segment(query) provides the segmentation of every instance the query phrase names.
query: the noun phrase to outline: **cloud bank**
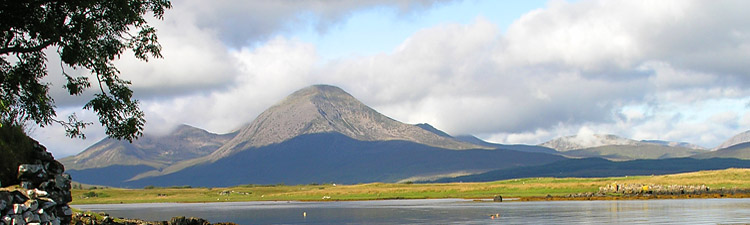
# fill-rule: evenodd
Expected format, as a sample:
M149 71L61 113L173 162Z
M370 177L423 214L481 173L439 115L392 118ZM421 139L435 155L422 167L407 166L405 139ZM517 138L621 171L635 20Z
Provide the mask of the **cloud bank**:
M148 121L147 132L163 132L177 124L186 123L221 133L238 128L293 91L312 84L323 83L340 86L373 108L400 121L411 123L427 122L452 134L474 134L497 142L537 144L556 137L581 133L610 133L637 139L658 139L689 142L711 147L750 126L749 93L750 75L750 14L744 12L750 5L748 1L610 1L584 0L575 2L551 1L544 7L524 14L503 31L497 24L478 15L472 23L445 23L417 31L392 51L371 55L322 60L314 43L306 43L289 35L293 30L312 28L324 33L358 11L378 7L387 7L405 14L425 11L445 3L429 1L344 1L322 4L316 1L247 2L239 3L223 1L204 6L202 1L181 1L157 24L165 58L144 63L129 59L118 62L142 100Z

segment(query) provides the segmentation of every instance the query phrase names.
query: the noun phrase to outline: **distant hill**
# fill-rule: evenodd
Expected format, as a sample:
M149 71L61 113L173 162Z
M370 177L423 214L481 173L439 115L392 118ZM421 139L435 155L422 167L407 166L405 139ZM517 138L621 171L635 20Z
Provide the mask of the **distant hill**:
M750 168L750 160L732 159L722 159L718 158L708 159L678 158L665 159L637 160L617 162L599 158L587 158L583 159L572 159L554 162L546 165L496 170L480 174L441 179L434 182L484 182L508 179L531 177L600 177L623 176L646 175L657 175L697 171L704 170L714 170L732 168Z
M641 140L641 142L646 143L658 144L659 145L671 147L677 147L693 149L700 150L707 150L706 148L701 146L685 142L674 142L659 140Z
M612 160L617 160L652 159L677 158L687 157L707 152L708 151L682 147L673 147L661 145L642 145L610 145L574 150L563 152L562 155L574 158L579 158L600 157Z
M623 138L615 135L605 134L595 134L591 135L576 135L557 138L546 142L539 145L546 147L562 152L574 150L598 147L610 145L621 145L619 146L631 145L633 146L642 144L641 142L634 140Z
M713 149L714 150L724 149L733 146L744 143L746 143L750 142L750 130L743 132L736 135L730 138L718 146Z
M649 140L639 141L620 137L615 135L593 134L594 135L578 136L578 135L563 137L551 140L540 145L558 150L563 155L574 158L600 157L615 160L652 159L672 158L687 157L706 152L705 149L699 146L682 142L672 142L656 140Z
M493 148L498 149L504 149L517 151L528 152L544 153L551 154L559 154L556 150L546 147L537 145L509 144L500 144L487 142L474 136L470 135L463 135L461 136L456 136L455 139L461 141L474 144Z
M739 144L704 153L693 156L693 158L705 159L708 158L734 158L750 160L750 143L745 142Z
M213 152L233 137L236 133L226 134L222 135L211 133L204 130L187 125L181 125L168 134L159 136L157 135L145 135L131 143L127 141L106 138L96 143L77 155L64 158L60 160L68 170L77 170L107 167L115 165L143 165L152 168L163 168L178 162L205 156Z
M415 126L417 126L431 132L444 137L449 137L461 142L468 143L480 146L496 149L502 149L519 151L526 152L532 152L554 154L558 153L556 150L541 146L533 145L524 145L520 144L514 145L509 145L493 143L488 142L474 136L470 135L462 135L454 137L426 123L422 123Z

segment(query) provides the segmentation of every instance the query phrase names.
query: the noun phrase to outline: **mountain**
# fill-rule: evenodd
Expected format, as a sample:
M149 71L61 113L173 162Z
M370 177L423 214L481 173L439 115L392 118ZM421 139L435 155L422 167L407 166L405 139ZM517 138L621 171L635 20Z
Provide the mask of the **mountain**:
M443 137L414 125L405 124L383 115L369 107L338 87L326 85L315 85L294 92L279 103L266 110L248 125L240 129L234 137L214 152L204 157L183 161L159 171L152 171L133 178L140 179L144 177L159 176L175 172L196 165L211 163L246 150L281 143L292 138L307 134L326 133L339 133L359 141L379 141L402 140L439 148L459 150L470 149L486 149L487 147L457 141L450 137Z
M717 158L709 159L678 158L664 159L645 159L620 162L612 161L600 158L585 158L583 159L573 159L558 161L545 165L524 167L496 170L484 173L436 180L435 182L482 182L529 177L603 177L622 176L645 175L658 175L698 171L703 170L715 170L731 168L750 168L750 160L732 159L721 159Z
M700 150L705 150L707 149L701 146L685 142L674 142L658 140L641 140L641 142L646 143L656 144L664 146L673 147L677 147L693 149Z
M633 140L620 137L615 135L603 134L595 134L591 135L576 135L563 137L551 140L547 142L540 144L542 146L554 149L558 151L563 152L573 150L591 148L610 145L637 145L641 144L641 142Z
M574 158L602 157L612 160L654 159L687 157L706 152L704 148L687 143L652 140L639 141L620 137L615 135L595 134L591 135L579 135L569 136L551 140L540 145L560 151L563 155Z
M692 156L697 154L701 154L707 152L706 150L701 150L682 147L674 147L657 144L638 144L634 145L609 145L582 149L566 151L561 154L573 158L579 158L600 157L612 160L617 160L652 159L679 158Z
M213 152L233 137L235 133L221 135L208 132L204 130L187 125L181 125L166 135L145 135L131 143L127 141L106 138L89 147L77 155L64 158L60 160L68 170L78 170L107 167L115 165L130 166L142 165L152 169L160 169L178 162L205 156Z
M251 147L260 147L281 142L300 135L318 133L340 133L357 140L370 141L403 140L440 148L453 149L463 149L480 148L482 147L457 141L449 137L440 136L416 126L402 123L377 112L338 87L326 85L315 85L295 92L278 104L261 113L251 124L239 131L238 135L212 155L214 160Z
M742 143L723 148L717 150L704 153L693 156L693 158L705 159L708 158L734 158L750 160L750 141Z
M315 85L295 92L262 113L253 121L233 134L205 136L209 139L220 138L209 143L215 143L198 157L183 157L166 163L162 157L157 160L142 160L138 163L115 163L111 160L88 167L81 166L69 171L78 182L126 187L189 185L196 186L224 186L244 184L273 184L277 183L296 184L329 182L346 183L377 182L392 182L429 177L443 177L456 173L471 174L503 168L543 164L565 159L558 155L498 149L492 146L461 141L427 124L417 125L404 124L379 113L339 88L325 85ZM92 147L80 155L92 155L93 149L123 149L127 150L135 148L124 143L105 145L105 141ZM155 140L149 142L156 152L165 152L173 148ZM116 175L108 176L101 175L118 171ZM179 131L164 137L178 136ZM143 150L140 142L133 142ZM85 163L81 160L73 162Z
M750 130L743 132L732 137L715 148L712 150L716 150L728 148L735 145L750 142Z

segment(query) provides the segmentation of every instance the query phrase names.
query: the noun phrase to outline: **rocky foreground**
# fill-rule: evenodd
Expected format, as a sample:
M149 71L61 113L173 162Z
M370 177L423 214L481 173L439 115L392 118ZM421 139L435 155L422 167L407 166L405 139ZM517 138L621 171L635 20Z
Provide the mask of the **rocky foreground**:
M174 217L168 221L147 221L136 219L113 218L106 214L102 213L98 214L88 213L74 213L71 224L76 225L150 225L237 225L234 223L228 223L224 222L220 223L211 223L205 219L190 217L189 218L183 217Z
M80 225L212 225L234 225L234 223L211 223L205 219L195 218L175 217L168 221L146 221L134 219L113 218L105 214L81 213L74 213L72 208L67 204L72 201L71 192L71 176L65 173L63 164L55 160L52 154L48 152L44 146L26 136L24 140L13 140L8 144L3 145L14 149L0 149L0 159L6 160L0 163L0 225L65 225L69 224ZM3 143L8 143L8 140L2 139Z
M42 146L34 142L32 155L35 159L33 163L21 164L17 167L17 182L19 182L19 187L0 189L0 225L50 225L69 224L73 213L68 203L72 201L70 190L71 186L71 179L69 175L64 173L63 165L54 159L51 154ZM10 185L16 185L11 182Z

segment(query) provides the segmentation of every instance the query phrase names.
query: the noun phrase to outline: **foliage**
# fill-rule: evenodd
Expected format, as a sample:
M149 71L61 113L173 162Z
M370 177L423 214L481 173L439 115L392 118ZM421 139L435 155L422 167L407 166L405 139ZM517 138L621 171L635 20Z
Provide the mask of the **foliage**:
M166 9L171 8L171 3L167 0L96 0L36 1L21 0L0 2L0 97L0 118L3 125L22 125L31 120L41 127L55 123L63 125L68 136L86 138L81 130L89 124L78 120L74 114L69 116L67 121L57 120L54 101L48 92L51 84L41 82L47 74L47 57L44 50L50 47L54 48L61 59L61 67L66 66L88 70L95 76L100 91L83 107L97 113L100 122L110 137L131 141L141 135L145 121L143 112L138 108L138 101L132 98L132 92L129 87L130 82L119 78L119 72L112 62L129 49L133 51L136 58L147 61L148 56L161 57L161 47L157 41L156 29L148 25L144 15L150 14L161 20ZM80 95L92 85L87 76L72 76L63 70L62 74L68 80L64 86L70 95Z
M2 126L0 129L0 184L6 186L18 184L19 182L16 176L18 170L18 166L21 164L33 163L35 161L33 152L29 149L33 149L34 142L24 134L22 127L18 126Z
M98 197L98 194L96 192L90 191L88 192L86 192L82 194L82 196L87 198Z

